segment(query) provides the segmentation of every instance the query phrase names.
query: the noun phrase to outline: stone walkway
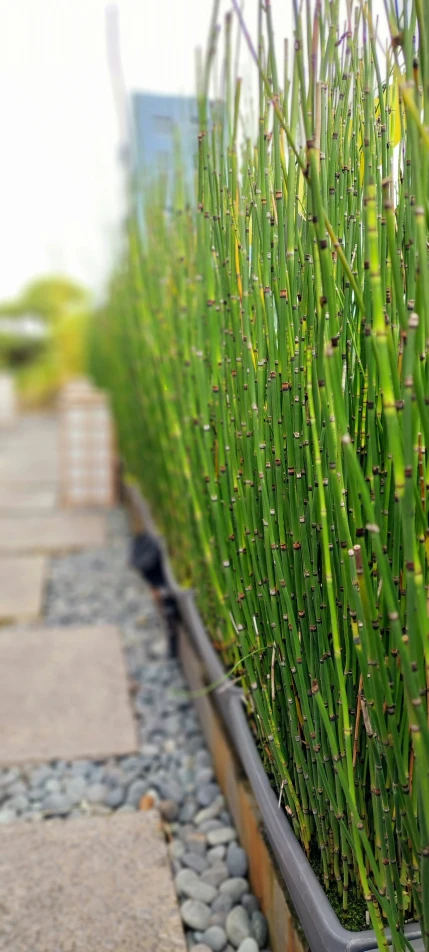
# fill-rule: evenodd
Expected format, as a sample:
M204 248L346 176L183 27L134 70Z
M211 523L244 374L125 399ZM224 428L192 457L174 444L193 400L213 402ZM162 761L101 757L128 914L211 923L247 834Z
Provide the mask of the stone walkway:
M55 419L37 417L21 420L17 428L0 434L0 625L0 750L0 918L0 950L19 952L184 952L185 943L160 817L155 810L134 812L142 800L140 792L129 815L113 816L110 808L102 809L106 791L118 807L118 785L102 786L102 761L114 772L118 757L135 756L138 748L137 726L132 710L119 628L110 625L51 625L22 626L44 614L50 571L46 554L88 549L94 552L106 542L106 517L99 514L57 510L59 463L57 457L58 436ZM45 823L20 823L49 817L68 817ZM61 775L68 774L68 782L60 782Z
M29 552L16 549L16 536L0 546L0 952L191 952L267 952L267 924L247 879L247 856L241 848L178 662L169 658L166 637L149 590L128 564L130 537L126 519L119 509L106 513L98 539L70 545L70 535L52 550L46 543L46 520L57 523L58 477L56 421L40 418L22 421L16 431L0 435L0 526L20 522L19 539L25 538L26 526L39 523ZM31 577L31 560L45 560L40 580ZM31 613L23 612L25 588L32 591ZM28 482L19 467L31 468L30 457L38 462Z
M43 590L47 573L47 559L42 555L37 554L26 556L0 556L0 625L12 621L30 621L39 617L42 611L43 599Z

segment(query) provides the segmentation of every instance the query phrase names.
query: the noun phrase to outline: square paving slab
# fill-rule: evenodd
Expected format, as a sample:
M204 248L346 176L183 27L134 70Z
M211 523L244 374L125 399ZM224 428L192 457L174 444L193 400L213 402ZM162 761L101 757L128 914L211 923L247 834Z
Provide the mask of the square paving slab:
M24 454L20 453L9 454L5 457L0 456L0 483L7 482L13 482L19 485L25 484L26 485L37 486L41 483L52 482L58 482L58 461L54 458L50 458L45 454L40 457L33 455L29 452Z
M97 627L31 628L26 629L0 628L0 764L14 764L62 759L69 760L84 758L102 759L110 756L135 752L137 744L136 729L129 701L125 668L118 631L111 625Z
M42 514L56 509L57 505L57 492L55 487L48 484L44 486L31 487L21 484L8 485L0 483L0 515L15 515Z
M162 838L157 814L151 811L104 818L83 818L32 824L14 824L2 827L0 834L0 951L9 952L187 952L167 857L166 846Z
M105 518L99 514L91 514L79 512L57 511L41 515L30 515L24 520L20 517L0 516L0 552L63 552L101 546L105 541Z
M39 555L32 556L0 556L0 624L10 621L24 621L33 620L41 616L44 582L46 577L47 563L46 557Z

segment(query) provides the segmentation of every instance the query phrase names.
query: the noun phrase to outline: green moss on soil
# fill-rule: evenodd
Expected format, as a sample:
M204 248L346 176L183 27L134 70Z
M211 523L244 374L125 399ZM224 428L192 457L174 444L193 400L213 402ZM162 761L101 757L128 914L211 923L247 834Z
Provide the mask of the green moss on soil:
M366 917L367 905L362 896L358 894L355 884L349 885L348 898L348 906L347 910L343 910L342 899L335 885L326 890L323 880L323 874L322 865L319 852L316 844L313 844L310 855L309 861L331 904L343 927L351 931L356 932L364 930L368 928Z

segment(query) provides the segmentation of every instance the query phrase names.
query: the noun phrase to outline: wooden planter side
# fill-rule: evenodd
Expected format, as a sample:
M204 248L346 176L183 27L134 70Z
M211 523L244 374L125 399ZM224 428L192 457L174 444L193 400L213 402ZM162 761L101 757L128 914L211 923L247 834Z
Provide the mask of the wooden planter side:
M243 846L247 853L249 864L249 878L253 891L259 900L268 922L271 952L304 952L307 948L305 940L298 931L296 920L288 904L283 883L263 836L261 819L257 805L209 695L194 698L195 704L204 734L212 755L217 778L226 798ZM203 667L184 628L180 625L179 636L179 657L188 683L192 691L201 691L206 685Z

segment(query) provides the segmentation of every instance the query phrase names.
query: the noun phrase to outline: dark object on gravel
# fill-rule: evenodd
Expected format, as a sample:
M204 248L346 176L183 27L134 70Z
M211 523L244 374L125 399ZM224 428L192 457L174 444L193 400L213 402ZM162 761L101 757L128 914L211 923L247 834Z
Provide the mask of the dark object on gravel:
M146 580L151 586L158 589L166 587L166 582L163 570L161 549L156 539L150 534L144 532L136 535L133 540L131 551L131 564Z
M158 593L157 601L165 623L169 639L169 658L177 658L177 624L179 616L176 599L168 593L168 586L163 567L162 551L155 537L148 532L136 534L132 542L131 557L131 564Z
M168 635L169 643L169 658L177 658L178 654L178 649L177 626L179 619L179 614L176 599L169 595L165 595L162 599L161 608Z

